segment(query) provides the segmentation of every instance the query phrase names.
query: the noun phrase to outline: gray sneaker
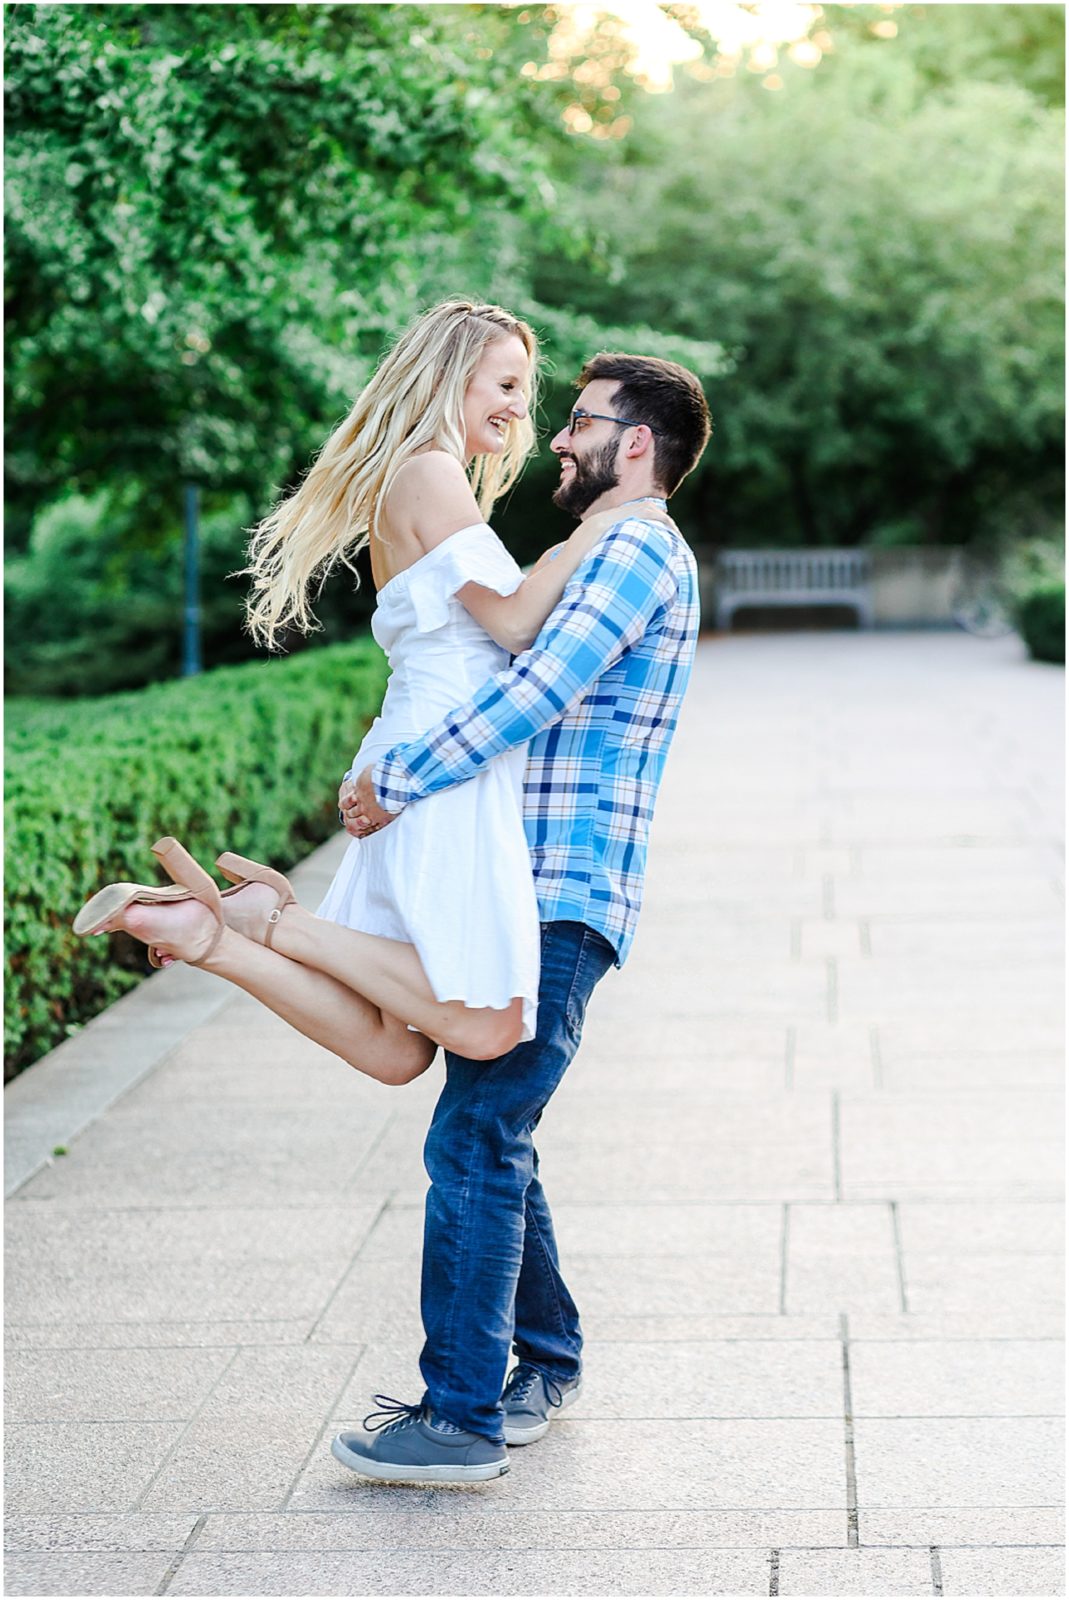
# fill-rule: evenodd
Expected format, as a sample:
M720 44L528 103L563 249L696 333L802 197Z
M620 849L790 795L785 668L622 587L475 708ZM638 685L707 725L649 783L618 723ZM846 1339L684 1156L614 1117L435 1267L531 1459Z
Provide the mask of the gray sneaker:
M568 1380L556 1380L532 1365L520 1362L507 1380L501 1399L505 1414L504 1433L506 1445L524 1445L538 1440L548 1431L552 1419L551 1412L567 1407L580 1397L582 1390L581 1376Z
M342 1433L334 1438L330 1452L342 1465L366 1477L393 1482L468 1483L495 1478L510 1470L505 1446L441 1420L435 1423L422 1405L407 1406L383 1396L374 1396L384 1409L365 1418L364 1433ZM395 1421L369 1426L374 1416L397 1417Z

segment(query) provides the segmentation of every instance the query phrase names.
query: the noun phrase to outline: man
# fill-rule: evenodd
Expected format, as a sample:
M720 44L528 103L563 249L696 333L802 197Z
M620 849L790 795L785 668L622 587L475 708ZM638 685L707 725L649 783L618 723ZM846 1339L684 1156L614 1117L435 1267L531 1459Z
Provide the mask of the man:
M550 1213L539 1178L532 1133L578 1047L587 1000L608 967L626 960L640 906L649 824L667 750L692 664L699 624L695 560L673 523L652 518L697 463L710 433L708 409L698 379L674 362L604 353L587 363L569 422L550 443L562 466L554 503L578 517L619 508L620 515L578 570L533 646L421 739L396 750L340 789L339 800L348 831L358 836L387 824L408 804L469 778L501 751L530 741L525 787L525 818L542 929L537 1036L495 1061L471 1061L446 1053L447 1077L426 1141L425 1160L431 1183L426 1206L422 1285L424 1399L417 1405L387 1404L376 1429L339 1435L331 1446L336 1459L364 1476L397 1481L464 1482L493 1478L508 1470L506 1445L532 1442L547 1432L552 1412L579 1397L582 1341L578 1313L561 1275ZM519 1363L505 1383L511 1343Z

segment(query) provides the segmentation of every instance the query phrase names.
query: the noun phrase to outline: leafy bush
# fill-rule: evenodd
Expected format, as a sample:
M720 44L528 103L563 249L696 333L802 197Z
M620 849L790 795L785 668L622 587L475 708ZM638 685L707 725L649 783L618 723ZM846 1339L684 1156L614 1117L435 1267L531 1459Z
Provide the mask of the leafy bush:
M336 787L383 695L386 661L371 639L279 660L261 661L91 702L9 701L6 773L6 846L7 986L5 1020L5 1075L19 1071L130 987L147 970L143 947L119 934L107 940L76 939L69 925L82 903L106 882L157 878L149 847L160 835L173 834L208 863L226 847L284 867L336 829Z
M1023 538L1010 548L1003 560L1002 573L1014 622L1035 659L1058 663L1065 662L1065 561L1064 542L1059 536Z
M18 695L102 695L177 676L180 667L183 613L183 551L178 490L171 505L148 512L145 485L127 478L120 489L68 495L50 504L35 517L27 551L5 561L5 675L7 692ZM248 499L233 495L206 506L200 520L201 653L206 665L217 666L253 656L255 647L242 629L242 600L246 579L225 580L244 564L245 529L252 519Z
M1016 607L1018 627L1032 657L1038 660L1057 663L1065 663L1066 593L1064 580L1046 579L1019 596Z

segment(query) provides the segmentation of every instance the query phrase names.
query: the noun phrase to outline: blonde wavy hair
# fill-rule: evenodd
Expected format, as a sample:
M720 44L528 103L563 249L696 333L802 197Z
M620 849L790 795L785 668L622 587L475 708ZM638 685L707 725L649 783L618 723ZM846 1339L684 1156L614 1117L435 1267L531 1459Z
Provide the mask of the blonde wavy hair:
M446 451L466 465L463 406L466 390L487 345L510 334L520 338L531 360L524 390L529 416L509 419L502 452L476 455L468 471L482 515L488 519L495 500L515 482L536 440L530 415L534 410L538 345L528 324L496 305L450 299L425 312L401 334L346 417L327 440L301 485L252 530L248 553L252 585L246 604L246 627L258 641L274 649L278 632L293 625L306 633L318 627L309 602L309 588L315 580L317 592L338 562L355 572L352 560L377 531L380 508L400 468L419 450L431 444Z

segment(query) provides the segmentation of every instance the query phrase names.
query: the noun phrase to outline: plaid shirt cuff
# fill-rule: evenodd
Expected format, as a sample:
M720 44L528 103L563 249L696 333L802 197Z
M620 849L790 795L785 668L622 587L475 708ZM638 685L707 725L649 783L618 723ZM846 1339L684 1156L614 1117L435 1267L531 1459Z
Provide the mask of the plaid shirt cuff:
M372 765L371 780L377 801L384 811L395 815L400 813L408 803L419 797L419 791L411 772L397 754L391 752Z

